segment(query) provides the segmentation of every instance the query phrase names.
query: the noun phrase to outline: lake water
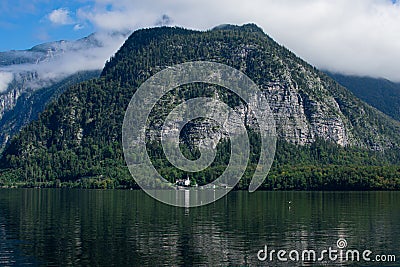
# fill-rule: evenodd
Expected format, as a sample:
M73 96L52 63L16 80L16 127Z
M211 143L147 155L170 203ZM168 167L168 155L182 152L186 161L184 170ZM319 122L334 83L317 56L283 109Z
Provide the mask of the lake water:
M315 265L343 265L400 266L400 192L254 192L232 192L218 201L206 206L188 209L169 206L158 202L141 191L42 189L0 189L0 266L11 266L28 264L42 266L66 265L83 266L95 265L106 266L190 266L194 265L209 266L243 266L266 265L289 266L314 265L308 262L281 261L274 255L274 263L258 260L257 253L262 258L264 252L259 253L267 244L268 254L272 250L301 251L313 249L318 252L329 248L338 249L337 239L341 238L347 241L346 249L371 250L370 259L379 254L396 256L397 263L355 262L337 260L333 262L326 257Z

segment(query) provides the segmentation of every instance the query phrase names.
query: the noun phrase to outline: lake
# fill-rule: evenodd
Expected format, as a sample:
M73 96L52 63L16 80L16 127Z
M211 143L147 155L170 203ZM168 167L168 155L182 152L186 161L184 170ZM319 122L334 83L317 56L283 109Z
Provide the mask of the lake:
M153 199L140 191L57 189L0 189L0 266L26 265L41 266L67 265L82 266L96 265L105 266L190 266L194 265L209 266L252 266L256 265L297 266L337 265L342 266L400 266L400 192L254 192L234 191L216 202L205 206L190 209L168 206ZM360 250L360 255L366 250L370 250L368 257L371 261L356 262L342 259L331 261L327 256L314 264L308 259L302 262L295 262L297 254L301 256L304 250L322 251L330 248L338 250L339 238L343 243L342 250ZM397 262L376 263L376 255L388 261L391 255L396 256ZM288 252L278 260L277 252L269 258L271 250L283 250Z

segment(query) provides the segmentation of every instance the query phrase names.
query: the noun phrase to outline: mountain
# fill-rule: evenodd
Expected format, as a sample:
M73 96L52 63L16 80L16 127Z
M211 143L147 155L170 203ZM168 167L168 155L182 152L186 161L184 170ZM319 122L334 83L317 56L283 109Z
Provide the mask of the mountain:
M39 114L44 110L48 103L54 100L69 87L80 82L94 78L99 77L100 73L100 70L96 71L86 71L73 74L50 86L39 88L33 91L23 92L17 97L14 96L15 103L13 107L3 112L0 121L0 152L3 150L8 141L26 125L30 122L37 119Z
M126 108L136 89L146 80L159 71L173 65L190 61L206 60L225 64L242 71L258 85L268 100L276 122L278 138L277 151L273 167L262 188L271 189L400 189L399 169L400 123L379 112L356 97L325 74L303 61L287 49L279 45L253 23L241 26L225 25L205 32L166 27L139 30L133 33L121 48L106 64L99 78L71 86L34 121L22 130L10 143L4 152L1 160L0 183L7 185L34 185L39 183L43 186L118 187L136 187L124 162L121 143L121 128ZM154 165L170 181L188 174L172 167L166 160L157 136L150 133L160 129L160 123L167 115L171 107L196 96L213 96L224 100L235 109L246 126L252 142L252 156L244 177L237 188L245 188L249 183L250 174L254 172L259 155L257 125L252 121L251 108L257 103L244 103L236 96L221 88L197 84L178 88L163 98L165 105L156 105L150 117L148 151ZM182 133L181 148L188 157L198 157L198 151L195 143L189 139L195 135L202 139L205 135L217 137L218 128L208 121L192 122ZM224 139L217 143L217 157L211 167L193 176L200 184L208 182L220 174L229 160L229 141Z
M400 121L400 83L395 83L385 79L366 77L351 76L328 72L328 75L335 79L338 83L352 91L356 96L364 101L374 107L395 119Z
M115 43L119 43L118 39L124 38L123 34L117 34L110 36L99 34L92 34L87 37L74 41L60 41L41 44L27 50L0 52L0 152L2 151L7 141L26 124L32 120L37 118L37 112L42 111L45 105L56 96L60 94L66 88L75 82L79 82L99 76L101 69L104 65L105 60L114 50Z
M95 34L91 34L91 35L75 41L69 41L63 40L41 44L33 47L27 50L15 50L4 52L0 52L0 66L8 66L12 65L21 64L33 63L38 64L42 62L47 62L61 56L66 53L74 51L80 51L88 49L100 47L104 44L97 38Z

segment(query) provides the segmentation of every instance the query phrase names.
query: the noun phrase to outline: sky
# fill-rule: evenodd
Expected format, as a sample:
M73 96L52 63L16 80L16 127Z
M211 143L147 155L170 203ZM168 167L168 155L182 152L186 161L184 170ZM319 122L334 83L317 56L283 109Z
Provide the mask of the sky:
M40 43L58 40L72 40L88 36L91 32L107 33L119 31L132 31L140 28L161 25L181 26L187 28L205 30L221 24L229 23L233 24L256 23L270 36L305 60L322 69L346 74L386 78L400 83L400 3L393 0L230 0L204 0L200 1L184 0L154 0L150 1L136 0L78 0L74 1L44 0L2 0L0 4L0 51L26 49ZM111 42L109 49L104 51L96 60L102 62L108 59L123 41ZM6 81L8 77L0 77Z

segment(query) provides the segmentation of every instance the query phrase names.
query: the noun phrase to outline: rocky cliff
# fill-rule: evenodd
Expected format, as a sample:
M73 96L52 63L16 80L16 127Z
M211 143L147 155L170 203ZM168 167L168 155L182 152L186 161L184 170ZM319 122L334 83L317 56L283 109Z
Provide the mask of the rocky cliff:
M69 86L73 84L72 81L79 82L92 78L98 77L100 70L92 70L79 72L67 67L60 67L63 63L67 64L64 57L70 57L75 55L92 49L101 48L104 44L99 40L95 34L89 36L76 41L62 41L40 44L28 50L0 52L0 83L2 88L0 88L0 152L2 150L9 139L25 125L32 120L37 118L38 112L42 111L47 103ZM39 94L48 99L38 98ZM35 91L42 91L35 95Z
M220 27L208 32L196 32L179 29L155 29L138 31L131 36L112 61L108 63L103 71L105 77L125 72L121 77L122 82L131 85L132 81L130 77L146 77L167 66L191 60L209 60L226 64L242 71L258 84L265 94L275 117L279 137L289 142L302 145L312 143L318 138L330 141L343 146L356 146L379 150L398 146L400 142L398 134L400 128L399 123L391 119L362 102L349 91L275 42L254 25L246 25L238 27L228 25ZM138 58L142 58L143 62L135 63L127 69L126 64L132 62Z
M96 177L102 181L111 176L109 182L132 186L123 157L121 142L122 121L129 102L138 87L150 77L159 71L174 65L191 61L210 61L225 64L243 72L256 83L268 100L276 123L279 142L276 165L310 162L310 164L328 163L329 170L316 172L312 167L299 170L312 174L319 188L323 187L323 177L336 169L330 164L374 164L380 161L381 154L374 154L370 151L387 151L400 147L400 123L392 119L361 101L345 88L274 41L254 24L240 26L225 26L204 32L166 27L138 30L132 34L121 48L106 64L99 78L72 86L44 111L37 120L26 127L11 141L4 153L0 163L10 179L29 181L79 180L83 177ZM255 124L250 111L257 106L257 101L251 101L247 105L235 96L220 88L199 85L192 88L186 87L178 88L156 105L149 122L149 132L159 130L169 110L185 100L200 96L217 97L236 109L242 121L251 129ZM211 121L200 121L186 128L182 135L194 140L207 136L218 138L223 135ZM155 160L155 164L176 178L181 175L161 160ZM149 144L148 152L156 158L163 153L157 145ZM289 179L281 169L276 169L276 177L282 177L282 186L287 188ZM301 188L309 188L303 175L298 175L298 169L293 169L296 177L302 177ZM392 188L399 185L398 180L391 180L387 183ZM218 152L222 164L228 151ZM383 183L375 173L372 179L375 184ZM330 176L335 186L339 183L334 174ZM215 177L215 169L204 177ZM397 175L391 168L388 172L396 179ZM398 154L390 154L391 160L399 158ZM345 174L343 184L349 183ZM364 182L357 176L357 182ZM275 187L272 180L270 187ZM343 173L349 172L344 168Z

